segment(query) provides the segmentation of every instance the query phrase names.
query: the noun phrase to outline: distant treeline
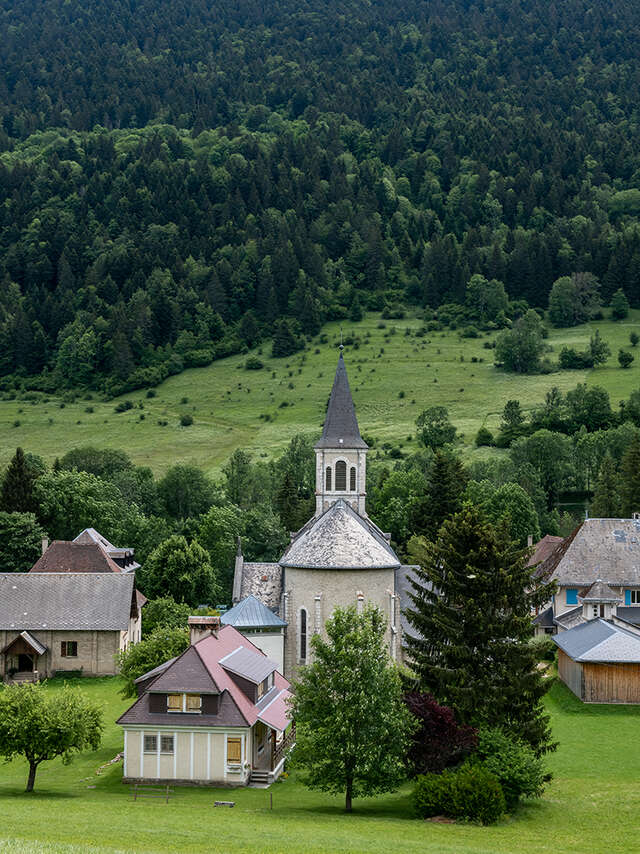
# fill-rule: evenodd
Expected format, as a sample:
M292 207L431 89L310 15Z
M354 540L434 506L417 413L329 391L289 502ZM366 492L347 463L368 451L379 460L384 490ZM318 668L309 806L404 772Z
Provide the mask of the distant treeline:
M276 332L278 355L300 345L300 333L313 335L327 318L358 317L366 307L398 313L404 305L437 309L444 304L468 304L468 284L474 273L503 284L509 300L546 308L552 284L560 277L587 270L598 278L604 303L621 287L632 305L640 305L640 157L636 108L640 79L637 58L640 24L634 9L620 0L609 2L518 0L380 3L180 3L116 0L108 4L0 0L0 198L0 377L48 388L85 385L112 393L156 383L168 374L241 350Z

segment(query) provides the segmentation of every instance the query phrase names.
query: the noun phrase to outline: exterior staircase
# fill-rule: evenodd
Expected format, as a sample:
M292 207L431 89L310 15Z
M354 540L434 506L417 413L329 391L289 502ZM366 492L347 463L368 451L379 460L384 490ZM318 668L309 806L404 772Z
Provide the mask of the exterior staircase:
M249 784L257 787L268 786L273 782L273 773L268 769L252 769L250 777Z

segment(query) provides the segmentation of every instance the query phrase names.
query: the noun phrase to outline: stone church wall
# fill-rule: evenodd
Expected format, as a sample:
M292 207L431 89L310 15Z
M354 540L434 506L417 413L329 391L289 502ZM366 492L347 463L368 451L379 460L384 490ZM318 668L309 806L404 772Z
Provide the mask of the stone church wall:
M400 641L399 608L394 592L394 569L346 570L333 570L286 568L284 572L284 596L282 617L288 622L285 646L285 675L290 679L295 676L301 663L300 654L300 629L301 609L307 609L307 663L311 663L311 639L314 633L320 632L326 637L324 626L336 607L344 607L351 604L362 607L369 602L378 607L386 617L387 623L386 638L391 656L395 658ZM392 627L397 627L397 633L392 632Z

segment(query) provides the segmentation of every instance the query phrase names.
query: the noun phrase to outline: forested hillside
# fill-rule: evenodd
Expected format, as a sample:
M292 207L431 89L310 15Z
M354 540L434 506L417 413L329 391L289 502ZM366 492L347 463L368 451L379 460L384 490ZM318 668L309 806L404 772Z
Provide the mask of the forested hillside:
M475 320L466 289L474 273L504 284L511 306L491 320L500 325L522 313L525 303L545 308L553 281L584 269L597 275L604 303L621 287L633 305L640 305L640 151L637 146L640 24L634 5L617 0L516 0L424 2L212 2L35 0L0 0L0 371L6 391L18 383L49 389L82 385L113 393L154 384L170 374L239 350L275 333L274 354L288 354L327 319L358 318L364 307L398 314L403 306L442 311L443 304L466 305L467 319Z

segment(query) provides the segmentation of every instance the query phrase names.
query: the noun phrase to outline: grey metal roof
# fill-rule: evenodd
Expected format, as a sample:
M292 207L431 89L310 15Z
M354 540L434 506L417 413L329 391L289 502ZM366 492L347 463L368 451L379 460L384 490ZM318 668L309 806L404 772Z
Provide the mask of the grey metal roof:
M355 412L342 352L340 352L338 363L323 428L322 436L315 446L317 448L331 448L368 449L367 445L361 437Z
M238 629L261 628L266 628L270 627L281 628L287 625L282 619L253 595L249 595L220 617L221 623L233 626Z
M584 622L583 615L583 609L582 605L578 605L562 613L554 618L554 623L564 629L569 629L578 624Z
M553 615L553 606L549 606L548 608L544 610L537 614L533 621L534 625L538 626L542 628L553 628L554 624Z
M282 556L280 564L285 567L324 569L353 569L396 568L400 566L400 562L390 545L376 526L368 519L361 516L343 499L338 499L321 516L311 519L301 530Z
M630 519L610 519L592 518L584 521L579 527L549 559L548 563L553 567L551 578L563 586L584 587L601 578L610 586L640 586L640 520Z
M265 656L244 647L240 648L230 653L219 661L219 664L226 670L244 678L256 684L259 684L278 668L277 663Z
M579 597L583 602L610 603L623 602L622 598L611 589L608 584L599 579L586 590L581 593Z
M554 641L569 657L578 662L625 663L640 663L640 635L602 619L595 619L577 626L572 629L554 636Z
M133 574L107 573L1 573L0 578L0 630L93 630L104 631L126 630L129 624L135 580Z

